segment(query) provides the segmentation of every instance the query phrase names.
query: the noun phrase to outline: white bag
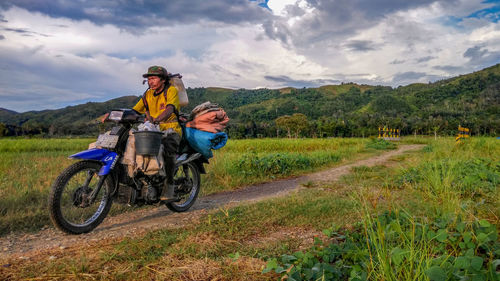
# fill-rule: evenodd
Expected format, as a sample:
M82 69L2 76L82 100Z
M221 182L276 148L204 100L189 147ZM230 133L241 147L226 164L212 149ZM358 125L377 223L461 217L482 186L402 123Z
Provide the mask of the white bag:
M179 101L181 107L186 106L189 104L187 93L183 83L182 79L177 76L175 76L170 79L170 80L173 86L177 89L178 93Z

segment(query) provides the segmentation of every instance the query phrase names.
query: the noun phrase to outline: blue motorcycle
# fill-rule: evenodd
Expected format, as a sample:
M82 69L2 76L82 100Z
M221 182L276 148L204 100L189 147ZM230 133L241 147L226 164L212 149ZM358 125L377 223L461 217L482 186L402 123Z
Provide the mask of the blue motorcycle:
M86 150L70 156L71 158L80 160L65 169L57 178L52 187L48 202L51 220L56 227L69 234L80 234L90 232L100 224L109 212L113 201L123 204L134 205L145 205L162 204L157 195L161 193L164 187L165 177L162 173L147 175L141 172L136 173L132 176L127 172L128 166L120 162L125 152L130 130L137 124L143 122L144 118L132 110L128 109L112 110L106 118L104 122L113 122L114 126L108 133L99 135L96 144L96 148ZM196 202L200 189L200 174L206 173L203 164L208 162L207 158L193 149L183 136L180 146L176 163L174 181L176 194L179 199L173 202L163 202L169 209L175 212L185 212ZM185 130L184 124L180 121L181 127Z

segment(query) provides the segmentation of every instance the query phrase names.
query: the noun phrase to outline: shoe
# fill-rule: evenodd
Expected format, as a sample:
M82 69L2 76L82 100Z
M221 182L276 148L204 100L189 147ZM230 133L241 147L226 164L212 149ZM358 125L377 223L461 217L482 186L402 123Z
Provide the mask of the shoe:
M178 200L174 193L174 185L168 184L166 184L163 189L160 198L161 201L168 201L170 202Z

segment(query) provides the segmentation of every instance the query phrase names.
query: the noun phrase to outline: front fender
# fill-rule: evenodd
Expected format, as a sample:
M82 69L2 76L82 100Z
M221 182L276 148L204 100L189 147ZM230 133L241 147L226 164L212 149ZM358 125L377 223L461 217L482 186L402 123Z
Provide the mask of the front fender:
M107 175L113 168L119 158L117 153L108 150L106 149L95 148L87 150L69 156L69 158L78 159L90 160L99 161L103 163L103 165L100 170L98 175L100 176Z

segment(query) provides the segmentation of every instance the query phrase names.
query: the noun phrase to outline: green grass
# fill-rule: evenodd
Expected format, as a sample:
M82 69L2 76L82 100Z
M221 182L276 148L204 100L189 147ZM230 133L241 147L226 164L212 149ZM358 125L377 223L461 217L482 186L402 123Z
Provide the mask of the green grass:
M336 183L320 184L309 183L307 188L288 196L209 212L196 224L180 229L169 229L152 232L143 237L129 238L117 243L101 244L82 253L74 252L63 255L51 262L14 262L8 272L17 279L53 276L69 279L147 280L156 279L183 280L278 280L284 276L293 277L301 276L302 280L332 280L336 275L341 280L481 280L495 280L497 274L495 265L500 259L500 246L498 239L500 208L500 192L494 176L498 166L491 165L500 159L500 141L490 138L472 138L467 143L457 146L453 139L428 140L426 147L395 158L391 165L365 166L353 168L352 173ZM269 150L269 155L284 152ZM267 273L261 273L267 267Z
M50 187L55 178L65 167L70 165L73 161L66 158L70 155L86 148L91 141L87 139L60 139L56 140L34 139L0 139L0 153L1 157L0 166L0 235L13 230L35 230L49 224L46 204Z
M207 174L202 176L202 196L217 192L236 189L242 186L305 173L336 164L373 151L365 147L366 140L360 139L260 139L256 140L230 140L225 147L214 152L214 158L210 159L210 164L206 166ZM66 158L70 155L87 148L94 139L28 139L13 138L9 139L0 139L0 207L0 235L19 230L30 231L36 231L44 226L51 225L48 217L47 200L50 188L56 177L68 166L76 160ZM115 204L111 211L111 215L131 209Z
M343 184L359 187L353 194L359 204L357 209L363 214L362 225L355 227L354 231L344 230L341 234L334 232L334 237L343 237L342 243L324 243L320 241L306 251L286 253L268 262L266 271L272 271L296 280L315 280L323 278L330 280L343 279L350 276L350 280L494 280L500 277L497 267L500 262L500 246L498 232L500 225L499 217L500 195L499 185L500 167L500 143L493 139L477 138L460 145L445 139L432 142L419 152L408 154L398 168L389 169L382 166L354 168L351 175L344 177Z

